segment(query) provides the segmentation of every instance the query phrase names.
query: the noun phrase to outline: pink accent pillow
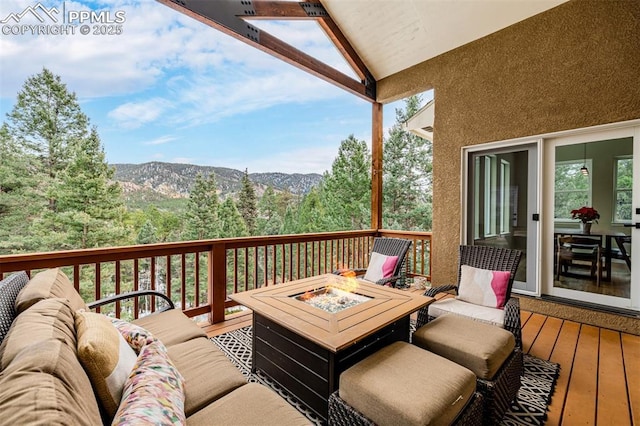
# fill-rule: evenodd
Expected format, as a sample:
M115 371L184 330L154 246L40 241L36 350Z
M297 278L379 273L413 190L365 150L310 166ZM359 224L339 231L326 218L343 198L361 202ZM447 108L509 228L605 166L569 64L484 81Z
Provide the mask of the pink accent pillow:
M461 270L461 277L458 289L458 299L473 304L502 309L506 302L510 275L510 271L494 271L476 268L466 265L462 265Z
M391 277L398 261L398 256L387 256L376 252L372 252L367 270L365 274L364 279L371 282L376 282L381 279Z

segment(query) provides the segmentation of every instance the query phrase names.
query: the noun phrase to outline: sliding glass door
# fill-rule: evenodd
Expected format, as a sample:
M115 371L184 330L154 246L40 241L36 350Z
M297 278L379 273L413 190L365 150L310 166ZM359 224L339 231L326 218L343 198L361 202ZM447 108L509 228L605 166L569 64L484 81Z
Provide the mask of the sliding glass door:
M537 147L536 143L507 148L467 152L467 218L463 238L466 244L502 247L523 250L523 256L515 278L514 289L532 293L537 293L537 273L538 269L536 264L538 219L537 160Z
M555 296L615 307L640 309L640 270L631 266L640 264L640 229L635 228L636 223L640 223L640 195L636 189L640 187L639 164L638 155L640 142L637 127L593 133L587 133L546 140L545 176L552 176L545 185L545 213L548 217L552 215L553 221L545 224L546 281L545 293Z

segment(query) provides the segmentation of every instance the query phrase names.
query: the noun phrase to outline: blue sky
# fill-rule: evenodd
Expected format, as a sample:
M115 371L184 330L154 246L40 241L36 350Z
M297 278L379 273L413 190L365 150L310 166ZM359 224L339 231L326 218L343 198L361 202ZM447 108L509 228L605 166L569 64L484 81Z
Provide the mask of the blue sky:
M44 7L68 11L102 11L114 20L116 12L123 12L122 35L98 35L4 34L15 29L4 29L0 39L0 111L3 121L15 102L17 93L26 79L46 67L59 76L77 96L83 110L97 127L110 163L141 163L149 161L179 162L244 169L254 172L321 173L330 168L341 141L351 134L370 143L371 133L371 107L369 103L152 0L62 1L43 0ZM256 25L346 73L352 74L346 64L317 25L312 22L274 21L253 21ZM36 5L38 1L2 0L0 4L0 20ZM384 126L389 129L395 119L395 108L403 106L401 102L384 106ZM17 24L12 21L1 25L21 25L38 23L33 16L26 15Z

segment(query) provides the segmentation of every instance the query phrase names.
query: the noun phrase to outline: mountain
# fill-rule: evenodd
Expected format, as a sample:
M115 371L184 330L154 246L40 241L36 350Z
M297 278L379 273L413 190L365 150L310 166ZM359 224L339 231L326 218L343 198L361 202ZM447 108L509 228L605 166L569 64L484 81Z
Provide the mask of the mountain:
M134 200L138 202L156 202L169 199L187 198L191 187L198 173L207 176L212 173L215 175L221 198L225 198L229 195L233 196L239 192L243 175L243 171L221 167L202 166L187 164L156 162L139 164L112 164L115 169L114 179L121 184L125 197L129 201ZM254 184L257 196L261 196L267 186L272 186L275 191L289 191L294 194L303 195L320 182L322 176L318 174L250 173L249 177Z

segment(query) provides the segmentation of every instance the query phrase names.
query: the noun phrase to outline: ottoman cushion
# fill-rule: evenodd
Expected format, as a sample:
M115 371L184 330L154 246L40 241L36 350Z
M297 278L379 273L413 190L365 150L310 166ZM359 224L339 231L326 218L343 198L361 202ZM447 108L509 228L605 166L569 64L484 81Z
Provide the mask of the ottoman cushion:
M405 342L395 342L361 361L345 371L340 376L339 397L377 424L410 425L449 425L463 409L474 393L476 386L476 377L471 371L446 359Z
M310 421L273 391L264 386L254 383L249 383L239 388L210 404L187 419L187 426L211 425L230 426L249 425L274 426L289 425L294 426L298 425L303 426L311 425Z
M465 367L471 370L480 378L487 380L491 380L515 348L515 340L513 334L506 330L456 315L449 314L437 318L418 329L413 335L413 343Z

